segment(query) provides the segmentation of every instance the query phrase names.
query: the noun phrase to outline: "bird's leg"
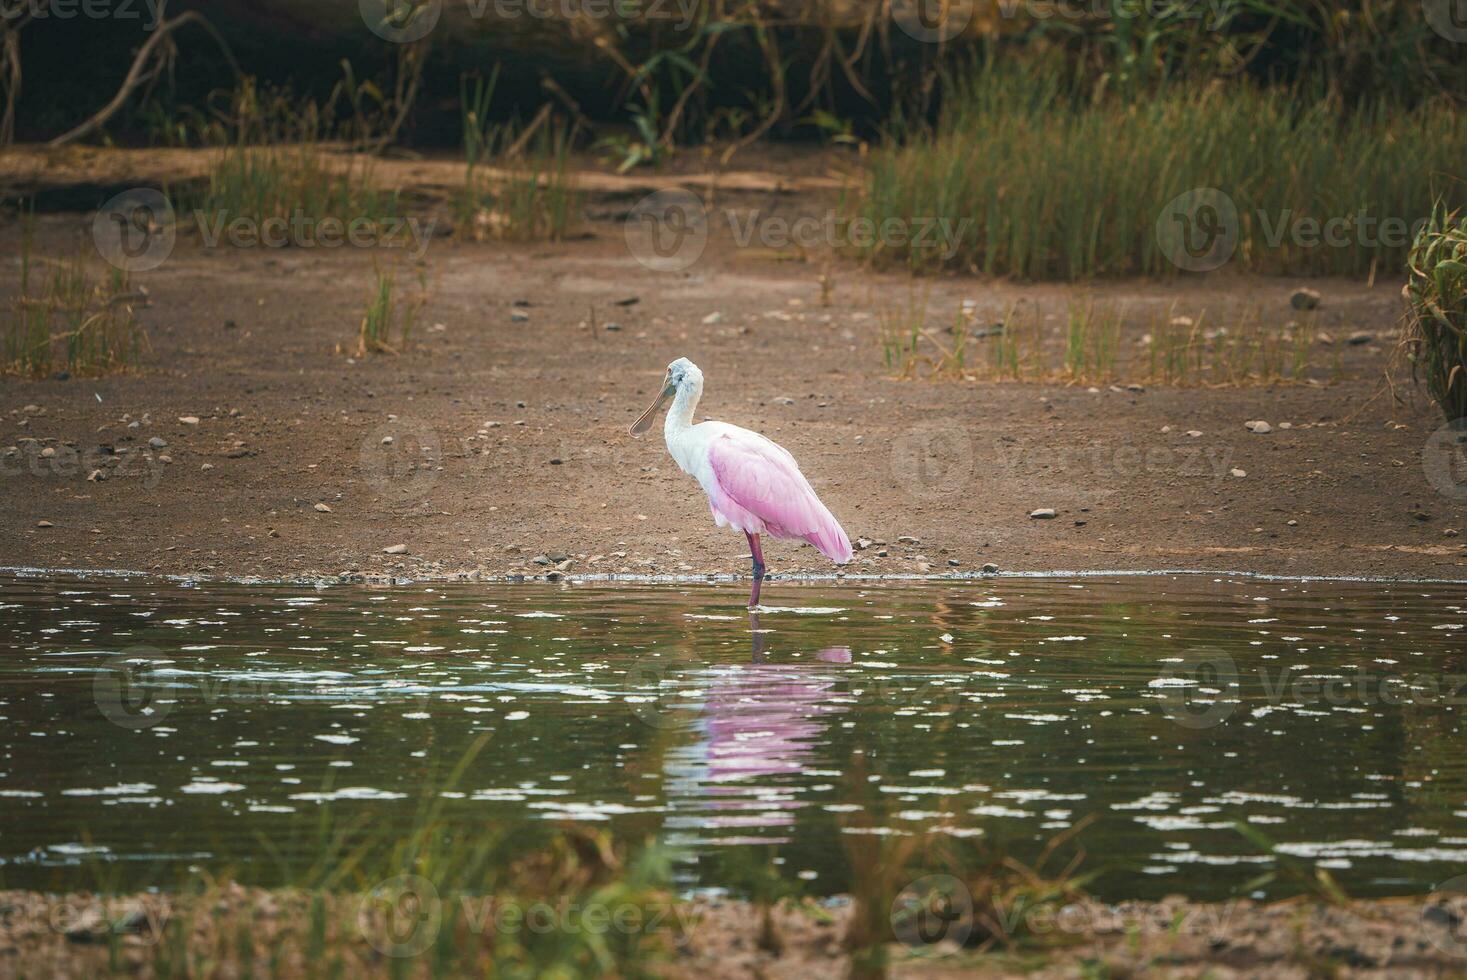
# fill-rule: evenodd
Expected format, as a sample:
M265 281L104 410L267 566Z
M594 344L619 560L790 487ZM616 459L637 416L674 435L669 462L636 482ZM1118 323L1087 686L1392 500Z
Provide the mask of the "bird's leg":
M765 566L758 534L745 533L751 550L753 577L753 584L749 607L753 608L759 605L760 591L765 572Z

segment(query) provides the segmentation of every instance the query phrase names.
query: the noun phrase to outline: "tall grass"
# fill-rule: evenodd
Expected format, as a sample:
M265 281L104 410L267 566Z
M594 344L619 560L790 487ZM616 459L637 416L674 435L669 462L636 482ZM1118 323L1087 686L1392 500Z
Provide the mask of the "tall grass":
M947 78L947 102L936 128L875 152L859 216L883 220L972 219L950 259L919 243L881 241L860 251L874 262L898 262L927 273L943 265L1026 279L1065 279L1177 272L1157 226L1176 197L1200 188L1217 188L1237 207L1237 248L1231 260L1236 268L1273 273L1361 276L1403 264L1410 246L1409 226L1429 216L1437 196L1467 201L1467 185L1451 179L1467 156L1467 121L1448 103L1430 103L1408 111L1383 103L1344 112L1335 101L1240 82L1170 83L1139 101L1072 91L1041 61L1003 67L978 63ZM1330 219L1339 219L1333 241L1310 245Z
M105 279L93 280L80 253L67 260L42 259L33 255L33 219L28 215L23 218L19 291L0 313L0 373L40 378L62 370L75 375L97 375L137 367L147 347L146 334L134 315L134 306L145 299L145 294L134 290L125 272L113 268Z
M326 109L278 90L260 88L248 77L230 96L230 109L224 114L229 137L218 150L204 187L179 194L178 205L199 212L200 221L228 223L243 219L260 229L267 221L286 222L293 231L293 241L315 242L323 221L340 226L330 234L339 239L344 227L371 227L402 214L398 193L379 188L371 156L333 153L333 142L349 137L359 142L370 140L374 116L359 104L363 98L358 86L338 87ZM350 119L336 122L334 103L343 96L352 107Z
M511 124L490 123L489 112L499 74L498 65L488 78L462 79L460 87L461 123L466 165L464 186L457 201L457 223L461 232L476 240L499 239L522 241L563 239L574 228L580 213L581 201L568 160L575 137L574 129L545 111L521 131Z
M1438 208L1418 238L1412 252L1406 294L1410 306L1409 325L1406 346L1416 377L1424 382L1431 397L1449 421L1461 427L1467 417L1467 219Z

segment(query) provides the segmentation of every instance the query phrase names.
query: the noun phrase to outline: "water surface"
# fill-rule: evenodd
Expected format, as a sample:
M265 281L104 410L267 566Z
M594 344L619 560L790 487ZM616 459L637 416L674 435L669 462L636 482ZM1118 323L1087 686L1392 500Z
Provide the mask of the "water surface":
M461 833L552 820L596 821L623 832L658 835L685 848L684 882L717 885L717 858L747 845L777 846L782 868L816 895L844 887L842 846L855 832L900 834L936 829L986 835L1027 856L1087 815L1098 819L1082 833L1104 897L1229 896L1278 860L1235 828L1246 820L1289 857L1324 864L1355 895L1420 893L1467 866L1467 758L1458 723L1467 688L1467 586L1275 581L1190 575L1151 578L1013 579L904 585L770 586L770 608L750 619L736 586L486 585L335 586L188 584L117 578L0 577L0 885L57 888L150 884L184 869L227 870L264 881L316 838L299 832L326 808L383 827L410 826L425 794L444 794ZM490 741L452 788L442 779L477 737Z

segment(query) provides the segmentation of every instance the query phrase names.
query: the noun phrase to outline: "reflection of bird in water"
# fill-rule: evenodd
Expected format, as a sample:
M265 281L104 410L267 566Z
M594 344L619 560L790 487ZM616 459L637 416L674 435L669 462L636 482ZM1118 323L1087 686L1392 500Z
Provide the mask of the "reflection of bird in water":
M674 751L669 758L669 794L692 804L694 809L718 811L713 815L670 819L669 826L726 827L790 827L794 821L793 811L802 805L794 792L793 780L805 772L815 747L825 733L829 718L847 710L833 698L839 675L829 666L765 663L764 638L757 615L751 613L752 663L711 668L705 685L702 709L696 727L703 736L696 744ZM850 663L851 650L832 646L815 655L827 665Z

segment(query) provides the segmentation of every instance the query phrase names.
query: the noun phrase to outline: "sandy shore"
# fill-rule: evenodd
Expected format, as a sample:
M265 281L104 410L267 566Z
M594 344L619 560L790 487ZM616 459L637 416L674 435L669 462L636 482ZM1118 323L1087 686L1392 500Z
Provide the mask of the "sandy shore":
M1397 404L1383 385L1401 310L1399 283L1313 282L1324 303L1306 322L1322 336L1309 355L1322 383L1217 389L1148 386L895 380L883 361L882 314L920 300L944 323L964 299L995 320L1015 302L1057 318L1076 300L1125 311L1125 344L1135 346L1154 318L1171 310L1226 325L1249 311L1279 324L1301 317L1289 307L1296 280L1228 277L1065 286L876 274L850 264L737 245L724 230L691 269L669 274L644 267L631 256L620 220L632 193L611 188L592 196L585 238L530 246L431 239L420 266L400 266L405 289L423 272L427 299L410 353L349 358L377 265L403 260L399 251L207 247L197 232L184 233L163 266L135 277L152 295L141 315L153 345L142 372L95 379L0 380L0 565L274 578L395 575L429 578L607 574L682 575L747 572L743 537L714 527L700 491L667 457L659 433L635 441L626 434L673 357L691 356L708 376L701 414L758 429L788 447L852 537L871 541L847 571L866 574L974 573L989 562L1006 571L1187 568L1275 573L1463 578L1467 554L1451 450L1430 440L1440 422L1421 399ZM810 188L797 193L722 189L719 205L768 217L818 213L828 200ZM90 240L89 214L43 215L35 251L62 257ZM814 550L776 541L765 549L774 573L834 571ZM16 255L20 228L0 227L0 248ZM1243 426L1255 418L1271 423L1265 436ZM1054 508L1055 520L1030 519L1038 508Z

